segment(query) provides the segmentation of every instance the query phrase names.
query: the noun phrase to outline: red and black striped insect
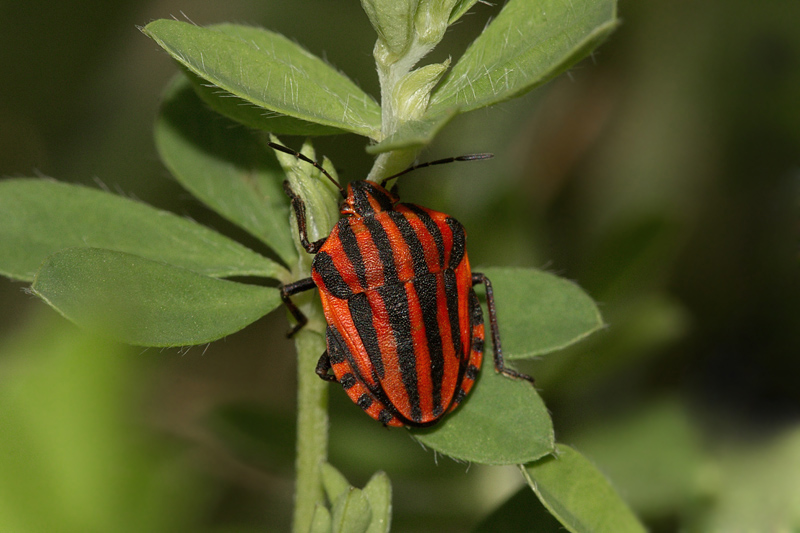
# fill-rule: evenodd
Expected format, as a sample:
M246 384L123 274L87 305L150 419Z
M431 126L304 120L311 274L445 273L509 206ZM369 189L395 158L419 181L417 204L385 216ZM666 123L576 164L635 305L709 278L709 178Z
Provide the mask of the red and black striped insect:
M438 160L413 166L378 183L366 180L350 182L346 191L316 162L293 150L271 142L270 147L292 155L317 167L338 187L344 199L340 209L342 217L327 237L310 243L306 231L305 204L285 181L284 186L295 212L301 242L306 251L314 255L311 277L284 285L280 295L297 322L290 336L308 321L289 296L318 287L327 325L327 350L320 358L315 372L324 380L340 382L350 398L373 418L388 426L430 426L454 409L470 391L480 369L484 350L484 325L482 309L472 286L485 284L496 371L513 378L534 379L504 366L491 281L483 274L471 272L466 250L466 236L463 226L451 216L412 204L399 203L398 195L383 188L386 182L417 168L444 163L489 158L491 154L479 154Z

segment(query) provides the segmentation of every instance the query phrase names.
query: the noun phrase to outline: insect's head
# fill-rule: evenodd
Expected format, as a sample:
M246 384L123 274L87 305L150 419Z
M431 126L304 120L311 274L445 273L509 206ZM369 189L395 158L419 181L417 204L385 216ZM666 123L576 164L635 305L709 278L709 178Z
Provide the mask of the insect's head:
M380 183L364 180L351 182L345 190L321 165L301 153L274 142L266 143L274 149L294 156L301 160L310 164L321 171L339 190L344 200L340 208L341 214L346 215L367 216L379 212L392 210L394 206L399 200L398 196L388 191L385 187L386 183L419 168L459 161L470 161L487 159L494 156L488 153L471 154L467 155L442 159L414 165L400 172L384 178Z
M414 165L402 171L384 178L378 183L365 180L348 183L345 199L340 209L343 215L352 215L363 216L372 215L379 212L392 210L395 204L399 201L399 197L385 188L388 182L417 169L435 165L459 161L471 161L491 158L492 154L482 153L448 158Z
M347 186L346 197L340 208L341 213L345 215L368 216L379 212L392 210L394 205L400 200L396 195L388 191L382 186L375 182L364 180L350 182Z

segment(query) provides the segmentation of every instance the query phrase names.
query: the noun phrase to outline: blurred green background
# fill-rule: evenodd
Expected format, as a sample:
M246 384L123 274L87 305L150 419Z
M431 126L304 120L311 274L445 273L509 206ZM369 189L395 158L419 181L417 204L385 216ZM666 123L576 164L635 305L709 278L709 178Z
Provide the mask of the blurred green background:
M800 290L797 273L800 230L800 3L793 1L701 0L694 2L620 0L621 27L591 58L527 97L458 118L421 159L491 150L494 161L416 172L401 183L404 199L453 214L468 227L472 264L538 266L578 282L599 302L610 328L578 346L526 366L552 412L558 440L578 447L605 472L653 531L781 531L800 528ZM120 347L86 337L25 292L22 284L2 281L0 297L0 531L283 531L291 517L295 366L283 315L277 312L224 341L183 351ZM327 60L376 95L377 83L371 56L374 34L357 1L297 0L293 2L35 1L6 3L0 25L0 176L42 176L99 186L196 219L252 245L245 235L202 207L175 183L158 161L151 137L160 91L177 69L164 53L136 29L153 19L173 16L200 24L228 21L260 25L285 34ZM332 388L331 461L359 486L378 468L387 471L394 484L396 531L464 531L474 526L522 485L514 469L461 465L424 450L401 431L385 431ZM344 179L360 179L371 166L361 138L342 136L319 139L318 150L332 158ZM430 60L458 56L500 6L479 5L452 30ZM511 524L516 513L527 531L553 527L525 492L501 514Z

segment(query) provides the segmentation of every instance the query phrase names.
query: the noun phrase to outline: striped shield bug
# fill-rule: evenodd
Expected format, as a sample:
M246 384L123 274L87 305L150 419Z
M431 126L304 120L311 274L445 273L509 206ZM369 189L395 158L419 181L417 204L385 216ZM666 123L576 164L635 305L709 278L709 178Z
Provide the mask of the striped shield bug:
M421 163L377 182L362 180L348 183L346 191L318 163L300 153L270 141L270 146L315 166L338 187L344 199L340 208L342 217L327 237L309 243L304 203L285 181L284 187L294 209L301 243L307 252L314 255L311 277L281 286L281 297L297 322L290 336L308 321L289 297L317 287L327 323L326 348L315 369L322 379L339 382L353 402L373 418L388 426L431 426L460 404L472 387L482 364L484 348L484 316L473 286L484 283L496 371L513 378L534 379L504 366L491 281L484 274L471 272L466 250L466 235L462 225L450 216L414 204L400 203L395 189L388 191L385 183L415 169L456 161L487 159L492 154L476 154Z

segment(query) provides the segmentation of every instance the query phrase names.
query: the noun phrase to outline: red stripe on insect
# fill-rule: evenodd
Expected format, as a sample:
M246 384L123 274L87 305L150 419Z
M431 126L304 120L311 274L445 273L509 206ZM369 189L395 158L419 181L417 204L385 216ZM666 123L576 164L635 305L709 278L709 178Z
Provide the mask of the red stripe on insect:
M427 266L428 271L433 272L438 272L441 268L439 261L439 257L437 244L432 234L416 213L401 205L397 210L405 215L421 244Z
M382 263L378 260L379 252L370 232L361 220L352 218L350 224L356 237L359 248L364 259L367 287L376 287L384 284L384 271Z
M415 371L417 378L417 387L419 399L419 405L422 415L422 422L429 421L434 410L432 371L431 361L423 318L421 305L417 292L412 284L406 284L406 291L408 298L409 320L412 325L411 332L414 347L415 359Z

